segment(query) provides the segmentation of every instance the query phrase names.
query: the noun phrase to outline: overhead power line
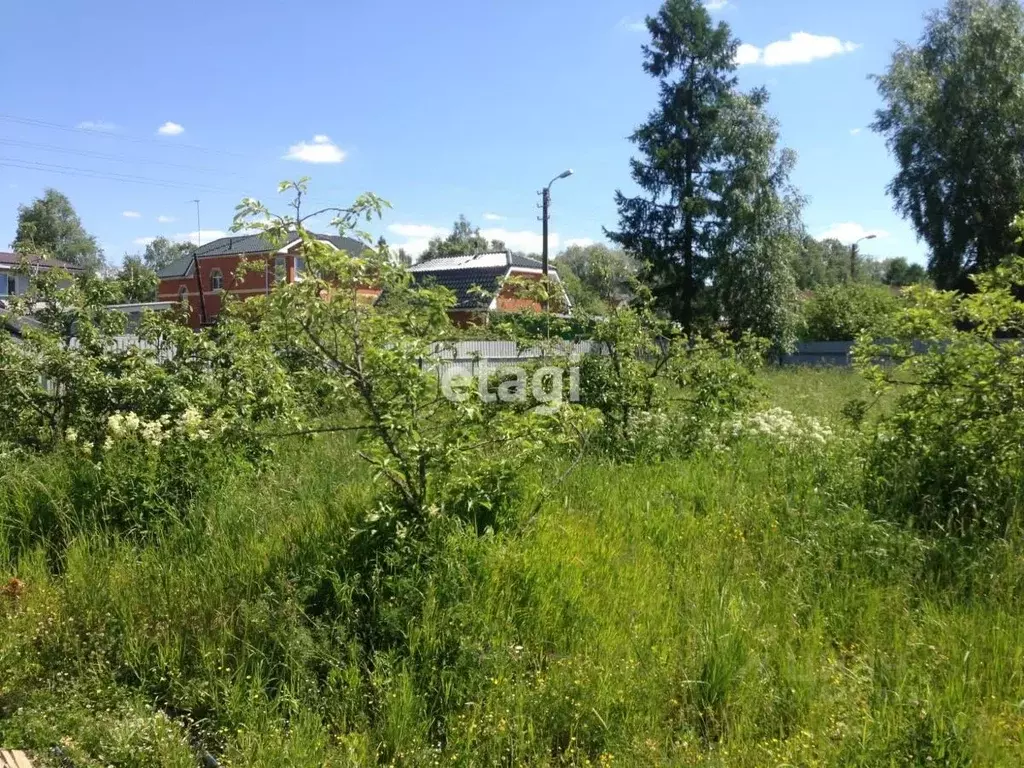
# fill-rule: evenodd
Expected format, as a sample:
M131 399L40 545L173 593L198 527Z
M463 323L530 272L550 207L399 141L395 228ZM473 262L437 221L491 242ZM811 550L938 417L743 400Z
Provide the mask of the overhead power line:
M155 145L167 148L192 150L238 157L244 157L244 155L226 150L216 149L175 141L167 141L145 138L128 136L113 132L58 124L46 121L5 114L0 114L0 121L35 127L110 138L116 140L134 143Z
M88 150L79 150L40 143L6 139L0 139L0 145L6 145L26 149L36 149L47 152L70 154L83 157L101 159L116 162L155 165L218 174L228 176L238 176L237 173L216 169L162 161L130 157Z
M188 190L202 190L232 194L238 194L236 190L204 184L198 184L111 172L105 172L92 169L30 161L14 158L0 157L0 166L30 170L34 170L65 175L109 180L113 181Z

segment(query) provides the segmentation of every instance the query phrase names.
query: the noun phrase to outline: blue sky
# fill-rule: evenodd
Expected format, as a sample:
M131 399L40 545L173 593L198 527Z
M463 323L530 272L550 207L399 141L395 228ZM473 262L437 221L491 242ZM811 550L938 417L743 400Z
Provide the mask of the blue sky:
M633 0L596 0L583 4L559 0L399 2L271 2L267 0L161 3L0 0L5 38L0 61L0 249L13 239L17 208L52 185L67 194L113 264L157 235L184 238L197 232L194 199L200 198L204 241L228 229L234 205L247 194L277 206L276 182L305 175L312 177L313 203L342 204L363 191L375 191L394 205L376 231L415 251L434 233L447 230L459 213L516 249L539 250L536 191L567 166L577 174L555 185L552 230L556 244L602 239L602 227L617 224L613 190L628 189L629 134L654 106L655 83L641 71L642 20L658 4ZM740 79L744 88L765 85L772 95L770 109L781 121L782 141L800 154L794 180L810 201L803 218L811 235L880 233L870 253L923 260L925 252L884 191L895 170L881 138L866 128L880 102L868 75L883 71L897 40L917 40L923 28L922 16L936 3L913 0L828 3L812 0L709 0L743 43Z

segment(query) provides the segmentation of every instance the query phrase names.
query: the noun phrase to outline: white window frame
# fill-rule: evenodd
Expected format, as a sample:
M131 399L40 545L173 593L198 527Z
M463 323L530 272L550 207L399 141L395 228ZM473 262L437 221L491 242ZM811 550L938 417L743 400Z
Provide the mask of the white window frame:
M222 269L215 268L210 271L210 291L222 291L224 281Z

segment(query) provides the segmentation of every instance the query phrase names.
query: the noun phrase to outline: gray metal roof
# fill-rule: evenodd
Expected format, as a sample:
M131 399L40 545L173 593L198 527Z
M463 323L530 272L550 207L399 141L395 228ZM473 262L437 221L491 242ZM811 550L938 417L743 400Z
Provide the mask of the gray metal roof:
M497 251L436 258L418 262L409 269L414 273L427 272L438 272L444 270L483 269L489 269L501 266L522 269L542 269L542 263L536 259L509 251ZM554 267L549 267L549 272L555 272Z
M295 241L298 237L294 237L282 244L275 244L261 234L223 237L198 247L194 253L200 258L267 253L275 252ZM193 273L193 255L190 253L181 257L156 273L160 279L190 277ZM317 240L329 242L337 248L354 256L358 255L367 247L362 243L351 238L334 235L314 234Z

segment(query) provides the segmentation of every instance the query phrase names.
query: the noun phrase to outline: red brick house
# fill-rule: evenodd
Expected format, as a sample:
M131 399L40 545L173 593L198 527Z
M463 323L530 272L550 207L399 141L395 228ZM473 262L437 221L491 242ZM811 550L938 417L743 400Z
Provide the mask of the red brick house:
M280 247L275 247L261 234L220 238L197 248L194 253L187 254L159 271L158 302L189 300L190 324L195 328L215 322L221 310L223 295L230 294L243 298L266 294L279 281L291 283L301 278L304 267L300 253L301 240L296 236ZM365 247L354 239L329 235L314 235L317 239L354 256L361 254ZM205 318L201 318L200 285L202 289ZM239 274L242 261L249 264L244 274ZM199 266L198 280L195 267L197 261Z
M456 303L450 315L457 325L484 324L491 312L541 311L542 307L537 301L518 294L511 286L502 285L507 278L516 277L540 280L543 274L542 262L504 250L500 252L441 258L418 263L410 268L417 283L442 286L455 293ZM549 268L549 277L561 285L557 270ZM570 307L570 299L563 289L563 307Z

